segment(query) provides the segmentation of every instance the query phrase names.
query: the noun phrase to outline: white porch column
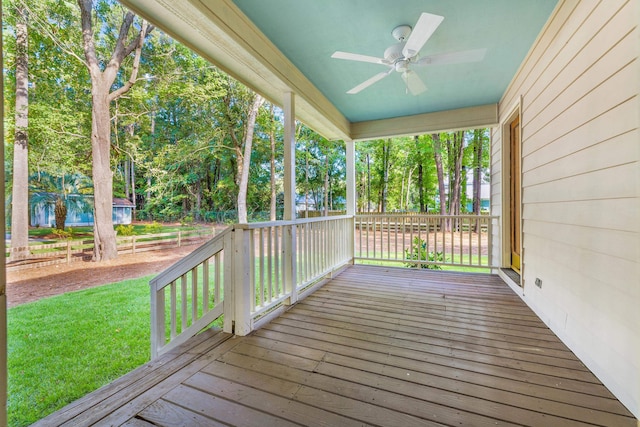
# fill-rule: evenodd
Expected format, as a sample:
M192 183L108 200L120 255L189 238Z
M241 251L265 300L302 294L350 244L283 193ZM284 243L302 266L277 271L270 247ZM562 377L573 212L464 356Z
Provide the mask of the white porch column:
M291 92L285 92L283 98L284 128L284 210L283 219L286 221L291 221L296 219L296 189L295 168L296 164L295 155L295 95ZM289 293L290 297L288 303L293 305L297 300L297 293L296 286L297 272L296 267L297 263L296 258L297 253L296 246L296 226L292 225L284 228L289 231L283 234L283 245L285 268L284 286L285 292Z
M351 262L353 262L355 255L355 217L357 204L356 183L355 152L355 141L345 141L346 147L346 214L352 216L350 231L349 245L350 245L348 249L351 256Z
M7 425L7 325L6 278L5 265L6 261L3 255L0 261L0 406L0 425ZM4 184L5 180L4 157L4 150L0 150L0 168L2 179L0 182L0 198L1 206L5 206L5 197ZM3 79L0 79L0 97L2 97L2 102L0 102L0 117L4 117ZM0 232L5 236L5 213L4 209L0 209ZM0 138L4 137L4 128L3 121L0 121ZM0 245L1 253L5 254L5 240L2 239ZM0 0L0 25L3 21L1 7L3 2ZM0 64L3 64L3 53L0 51ZM2 36L0 33L0 45L2 45Z
M356 185L355 162L355 141L346 141L346 215L355 215L356 211Z
M283 102L284 124L284 209L283 220L288 221L296 218L295 206L296 202L295 162L295 95L291 92L284 93Z

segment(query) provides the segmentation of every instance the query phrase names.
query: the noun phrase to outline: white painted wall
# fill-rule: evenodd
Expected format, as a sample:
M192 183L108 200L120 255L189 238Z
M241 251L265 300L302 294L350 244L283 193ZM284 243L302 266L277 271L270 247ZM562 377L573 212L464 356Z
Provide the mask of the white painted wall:
M500 121L504 124L521 99L523 208L523 299L633 413L640 419L640 67L640 0L568 1L561 2L507 90L499 106ZM504 204L503 132L499 126L492 134L492 211L501 215ZM535 277L542 280L542 289L534 286ZM500 245L502 236L495 235L493 241ZM504 247L493 251L499 257Z

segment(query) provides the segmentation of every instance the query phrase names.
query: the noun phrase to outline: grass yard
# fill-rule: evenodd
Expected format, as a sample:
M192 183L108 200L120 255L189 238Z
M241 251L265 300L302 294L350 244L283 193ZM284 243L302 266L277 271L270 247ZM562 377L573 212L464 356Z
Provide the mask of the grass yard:
M150 357L149 290L148 282L152 276L140 278L66 294L15 307L8 310L8 413L10 426L27 426L92 391L127 373L148 361Z

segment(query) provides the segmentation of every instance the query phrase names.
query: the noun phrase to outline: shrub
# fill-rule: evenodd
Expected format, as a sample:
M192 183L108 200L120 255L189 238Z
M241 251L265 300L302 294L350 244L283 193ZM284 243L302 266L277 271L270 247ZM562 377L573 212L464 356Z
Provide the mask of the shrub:
M118 235L123 236L132 236L136 233L134 233L134 228L133 224L125 225L123 224L119 224L115 229Z
M57 238L62 239L71 239L73 235L73 229L69 227L65 230L63 230L55 228L52 229L52 234L56 236Z
M157 234L161 232L162 230L162 225L155 221L150 224L146 224L144 230L146 235L147 234Z
M193 216L187 215L182 218L180 222L182 226L189 226L193 224L194 220Z
M427 242L415 236L411 249L405 249L405 259L415 261L443 262L447 261L443 252L439 252L427 251ZM411 268L421 268L439 270L443 269L440 265L436 264L409 262L404 264Z

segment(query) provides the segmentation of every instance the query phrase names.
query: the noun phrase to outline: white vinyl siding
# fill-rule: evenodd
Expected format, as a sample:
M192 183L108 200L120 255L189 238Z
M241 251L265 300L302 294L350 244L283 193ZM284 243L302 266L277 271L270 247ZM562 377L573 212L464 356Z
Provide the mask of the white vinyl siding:
M626 406L640 419L640 113L639 18L640 0L575 1L561 1L500 102L500 122L504 123L518 99L522 97L521 125L522 129L523 267L524 299ZM501 212L503 202L502 130L497 128L493 131L492 152L492 212ZM542 279L542 289L533 285L536 278Z

